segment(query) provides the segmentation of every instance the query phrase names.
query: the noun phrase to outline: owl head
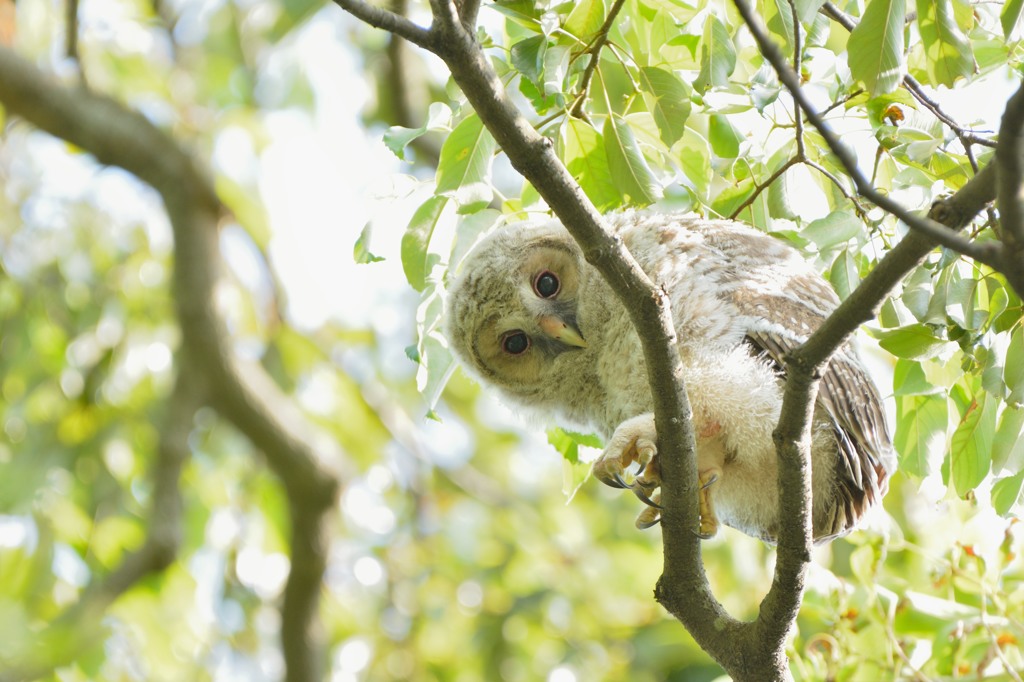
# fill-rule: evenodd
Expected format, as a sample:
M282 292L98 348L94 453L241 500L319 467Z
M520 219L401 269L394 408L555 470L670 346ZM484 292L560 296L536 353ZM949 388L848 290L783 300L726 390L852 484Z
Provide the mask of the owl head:
M581 329L578 305L587 274L581 251L559 223L537 224L525 223L500 229L481 241L462 262L449 284L446 301L445 330L454 353L473 374L519 398L528 397L550 389L562 368L576 363L587 348L586 329Z

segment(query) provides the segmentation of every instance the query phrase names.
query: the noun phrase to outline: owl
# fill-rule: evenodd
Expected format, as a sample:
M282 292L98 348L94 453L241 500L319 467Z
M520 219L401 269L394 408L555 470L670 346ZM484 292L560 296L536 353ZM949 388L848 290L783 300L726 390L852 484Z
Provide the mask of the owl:
M652 281L668 292L696 435L701 536L712 537L721 523L772 543L779 534L777 459L772 434L780 414L785 377L784 355L803 342L839 304L836 294L794 249L759 231L736 222L704 219L691 215L633 211L607 215L607 222ZM610 486L629 488L648 504L636 521L643 528L660 521L658 440L641 342L623 306L559 221L509 225L484 238L451 274L445 304L445 331L452 350L466 370L521 411L561 426L600 435L607 447L594 464L594 476ZM847 343L836 352L822 378L812 421L812 525L816 542L847 534L885 494L895 461L881 397L852 346Z

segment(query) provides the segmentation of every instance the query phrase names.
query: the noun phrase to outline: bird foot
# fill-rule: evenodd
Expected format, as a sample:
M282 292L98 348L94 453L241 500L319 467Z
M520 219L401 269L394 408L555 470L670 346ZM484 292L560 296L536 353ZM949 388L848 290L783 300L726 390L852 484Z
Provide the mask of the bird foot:
M657 490L661 485L661 474L656 442L657 435L652 414L644 414L626 421L619 425L603 453L594 463L593 472L598 479L612 487L630 490L648 506L636 518L636 526L643 530L660 523L662 510L661 495ZM717 535L719 522L713 508L710 488L719 478L721 471L717 466L701 471L699 475L700 490L698 494L700 517L698 536L705 540ZM699 440L715 438L721 428L715 423L699 432ZM634 475L629 473L633 464L638 464Z
M719 479L719 472L715 469L710 469L699 473L700 490L699 495L699 511L700 515L698 536L702 539L710 539L717 534L719 522L714 512L710 494L710 488Z
M593 474L608 486L630 490L648 506L637 520L638 527L646 528L655 525L660 519L660 497L654 492L661 484L660 465L657 457L656 432L653 414L645 414L625 421L617 428L604 452L594 463ZM629 473L633 464L639 464L634 475Z

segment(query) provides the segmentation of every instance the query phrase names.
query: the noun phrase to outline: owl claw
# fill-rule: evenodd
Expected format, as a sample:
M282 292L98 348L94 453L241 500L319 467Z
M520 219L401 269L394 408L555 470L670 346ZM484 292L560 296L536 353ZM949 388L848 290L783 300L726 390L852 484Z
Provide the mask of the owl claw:
M660 503L653 500L648 496L647 490L638 482L630 488L636 497L649 506L658 510L664 509Z
M635 524L638 529L645 530L650 528L660 523L662 506L660 504L660 493L654 493L652 500L645 500L649 505L640 513L636 519Z
M717 533L719 522L713 508L710 492L710 488L719 478L717 470L711 469L699 473L700 490L698 495L700 516L698 537L705 540L714 537Z
M623 489L630 489L631 485L626 482L617 471L610 476L610 480L599 475L599 478L606 484L612 487Z

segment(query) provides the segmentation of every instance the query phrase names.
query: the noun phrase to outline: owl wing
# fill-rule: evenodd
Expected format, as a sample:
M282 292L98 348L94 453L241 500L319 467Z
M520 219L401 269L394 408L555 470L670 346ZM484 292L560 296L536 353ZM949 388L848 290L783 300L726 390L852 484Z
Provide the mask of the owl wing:
M849 530L870 507L880 502L887 489L893 454L880 395L851 346L845 343L833 356L821 379L817 402L832 422L838 448L836 492L837 505L826 536L839 535ZM809 272L789 276L783 291L764 286L736 287L730 294L739 312L750 320L745 339L756 352L766 355L783 375L785 371L785 356L805 341L839 302L825 281Z

